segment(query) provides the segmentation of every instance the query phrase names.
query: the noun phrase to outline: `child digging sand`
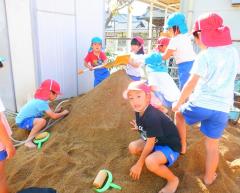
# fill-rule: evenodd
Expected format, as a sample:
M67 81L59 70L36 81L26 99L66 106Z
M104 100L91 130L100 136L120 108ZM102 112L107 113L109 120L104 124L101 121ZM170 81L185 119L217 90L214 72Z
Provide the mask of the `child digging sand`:
M29 147L30 148L35 148L36 146L31 140L35 135L37 133L41 130L43 129L46 124L46 120L43 117L44 113L46 113L49 117L53 119L57 119L68 114L70 112L67 110L65 110L59 113L57 113L53 112L49 106L48 101L54 101L60 93L60 86L55 80L51 80L49 79L44 81L43 81L40 86L35 93L34 98L22 107L16 118L16 123L19 128L24 129L30 131L30 133L25 144L25 146Z
M213 183L217 176L216 172L219 160L219 152L218 147L219 141L228 122L228 114L233 102L234 81L237 73L237 68L240 63L237 50L233 47L229 28L223 25L223 20L217 13L208 13L199 17L195 23L193 32L196 42L203 49L197 57L190 72L191 76L185 85L177 102L173 105L173 109L176 113L176 122L179 130L184 152L186 151L186 130L185 121L190 125L201 121L200 131L204 134L205 138L206 159L205 162L205 172L203 180L206 185L209 185Z
M140 139L133 141L129 144L129 150L131 154L136 155L141 155L137 162L130 170L130 175L134 180L138 180L140 177L144 162L148 170L163 178L167 180L167 185L160 190L159 193L174 193L178 187L179 181L178 177L174 175L168 167L172 165L176 161L179 156L179 153L181 149L181 145L179 135L176 127L172 121L163 113L155 108L150 104L151 96L151 87L147 85L144 81L136 81L129 84L128 88L123 93L124 98L129 100L131 106L135 112L136 119L130 123L134 126L133 130L139 131L141 135Z

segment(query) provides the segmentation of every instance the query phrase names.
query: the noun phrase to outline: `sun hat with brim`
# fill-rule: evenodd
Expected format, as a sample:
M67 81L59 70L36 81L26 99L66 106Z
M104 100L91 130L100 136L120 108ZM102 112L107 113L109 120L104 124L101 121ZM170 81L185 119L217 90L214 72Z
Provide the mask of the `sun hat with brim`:
M157 45L162 46L168 46L169 42L170 42L170 38L166 37L160 37L157 41Z
M102 39L98 37L93 37L95 38L92 38L91 43L94 44L92 43L97 43L102 44Z
M162 61L162 57L160 53L154 52L150 54L145 58L145 64L148 68L152 69L152 71L158 72L162 72L163 70Z
M230 33L230 29L226 26L223 25L223 21L222 17L215 13L206 13L208 14L201 15L197 20L194 25L192 32L201 32L201 33L200 37L203 44L208 47L213 47L231 45L232 43L232 41Z
M143 37L142 39L140 36L136 36L132 38L131 45L134 45L132 44L133 40L135 40L142 46L144 43Z
M131 82L128 86L128 87L123 93L123 97L124 99L128 99L128 95L129 91L143 91L148 94L150 94L152 90L151 86L149 86L147 85L145 80L139 80L141 81L137 81Z
M57 95L61 95L60 88L60 87L59 83L54 80L48 79L44 81L43 81L40 86L36 91L34 97L34 98L44 100L48 100L50 95L51 91L57 94Z
M168 18L164 27L165 30L169 30L168 29L173 27L174 26L178 26L181 34L184 34L188 32L188 30L185 17L183 13L177 12L172 14L168 17Z

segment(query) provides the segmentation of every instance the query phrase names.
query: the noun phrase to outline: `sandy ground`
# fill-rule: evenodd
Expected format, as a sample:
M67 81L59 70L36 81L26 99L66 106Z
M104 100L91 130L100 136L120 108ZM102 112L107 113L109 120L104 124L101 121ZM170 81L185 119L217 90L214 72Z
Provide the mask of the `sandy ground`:
M139 181L133 181L129 176L129 169L135 162L137 158L129 154L127 149L129 142L138 138L138 134L130 129L129 121L134 117L129 105L122 97L122 92L127 86L130 81L123 71L118 71L100 85L83 96L74 98L68 103L72 106L70 115L50 129L51 135L50 139L44 144L41 150L32 150L22 146L17 149L16 156L11 160L7 162L7 175L11 193L14 193L24 188L31 187L51 187L56 189L58 193L89 193L94 192L92 188L92 183L99 170L104 168L110 170L113 174L114 182L122 186L122 193L156 193L165 185L166 181L149 172L144 168ZM196 126L188 129L188 150L185 156L181 156L178 160L171 168L180 179L180 183L177 193L240 193L240 124L238 124L227 128L221 141L220 149L221 153L217 179L212 186L205 186L201 181L204 170L204 162L205 158L204 145L204 138ZM22 139L27 136L25 132L14 129L14 133L15 138ZM121 191L112 189L106 192L116 193Z

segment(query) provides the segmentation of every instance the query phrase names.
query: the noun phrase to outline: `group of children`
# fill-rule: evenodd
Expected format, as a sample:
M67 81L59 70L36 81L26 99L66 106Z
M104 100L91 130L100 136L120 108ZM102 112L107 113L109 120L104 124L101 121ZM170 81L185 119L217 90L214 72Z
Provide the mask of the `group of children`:
M131 51L139 57L130 61L126 68L127 75L133 80L123 94L124 98L129 100L131 107L135 111L136 119L131 122L133 129L140 132L141 138L129 143L129 153L140 156L138 160L130 169L130 176L135 180L139 179L145 163L148 170L167 180L166 186L161 189L158 193L174 193L178 187L179 179L168 167L174 164L180 154L185 154L187 148L185 123L192 124L201 122L200 131L205 135L206 160L203 181L207 185L213 183L216 178L216 171L219 159L218 144L228 120L228 113L233 101L234 80L240 63L238 54L232 43L229 28L223 25L223 20L218 14L210 13L200 16L196 21L192 33L196 42L202 50L196 57L189 38L185 17L182 13L173 13L168 19L165 26L172 35L171 39L164 37L159 39L156 51L146 56L143 49L144 40L137 36L131 40ZM60 86L56 81L49 79L43 82L35 93L34 98L21 109L16 118L17 127L31 131L25 145L32 148L37 146L30 140L47 124L42 115L46 114L53 119L57 119L68 114L67 110L54 112L49 106L48 101L53 101L60 93ZM4 108L0 99L0 193L7 193L6 179L3 172L4 160L14 156L15 150L9 138L11 133L10 128L3 113ZM94 67L107 63L107 58L102 49L102 40L96 36L91 43L91 47L84 61L84 65L91 70L94 70L94 86L96 86L103 80L109 76L109 71L105 68L94 69ZM179 71L180 91L168 72L166 61L172 56L175 58ZM154 98L160 99L161 104L175 112L176 124L152 102ZM141 81L141 65L145 65L148 79ZM135 62L140 59L144 62Z
M186 33L188 31L184 22L184 16L180 13L174 13L168 18L166 27L172 32L173 36L164 52L161 56L153 54L145 60L146 66L153 55L159 61L167 59L173 54L178 65L180 86L181 92L176 101L172 103L172 109L175 113L175 117L176 125L162 112L153 107L151 103L151 96L155 89L144 81L139 81L131 82L123 94L124 98L128 99L133 109L136 113L136 120L130 122L136 130L140 132L141 138L129 144L129 150L131 154L139 155L140 157L130 170L130 176L134 179L139 179L144 163L148 170L167 180L167 184L158 193L174 193L177 189L179 182L178 177L171 172L168 167L176 161L180 154L185 154L187 149L186 136L186 127L185 122L190 125L201 122L200 130L205 137L205 147L206 151L205 170L203 181L206 185L212 184L217 176L216 170L218 165L219 157L218 143L228 122L228 114L233 102L234 81L237 73L240 73L239 68L240 63L238 51L233 47L229 28L223 25L223 20L217 13L208 13L200 16L196 21L192 31L195 42L202 51L195 57ZM167 83L163 82L160 87Z

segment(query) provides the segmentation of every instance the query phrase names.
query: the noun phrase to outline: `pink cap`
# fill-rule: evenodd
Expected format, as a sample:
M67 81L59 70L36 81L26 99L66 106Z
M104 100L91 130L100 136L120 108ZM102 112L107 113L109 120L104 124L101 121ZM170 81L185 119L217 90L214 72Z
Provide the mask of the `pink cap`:
M146 93L150 93L152 90L151 86L149 86L147 85L145 80L139 80L141 81L137 81L131 82L128 86L128 87L123 93L123 97L126 99L128 99L128 95L129 91L144 91Z
M54 80L48 79L44 81L43 81L40 86L36 91L34 96L36 99L47 100L49 99L50 92L52 91L56 93L57 95L61 94L60 91L60 87L59 83Z
M200 35L202 43L205 45L209 47L223 46L232 44L231 36L230 33L230 29L226 26L223 25L223 19L218 14L214 13L206 13L208 14L201 15L195 23L192 32L201 31L201 35Z
M157 44L160 46L165 45L163 46L168 46L169 42L170 42L170 38L166 37L161 37L157 40Z
M136 39L142 46L144 43L144 42L143 38L139 37L141 36L137 36L132 39Z

